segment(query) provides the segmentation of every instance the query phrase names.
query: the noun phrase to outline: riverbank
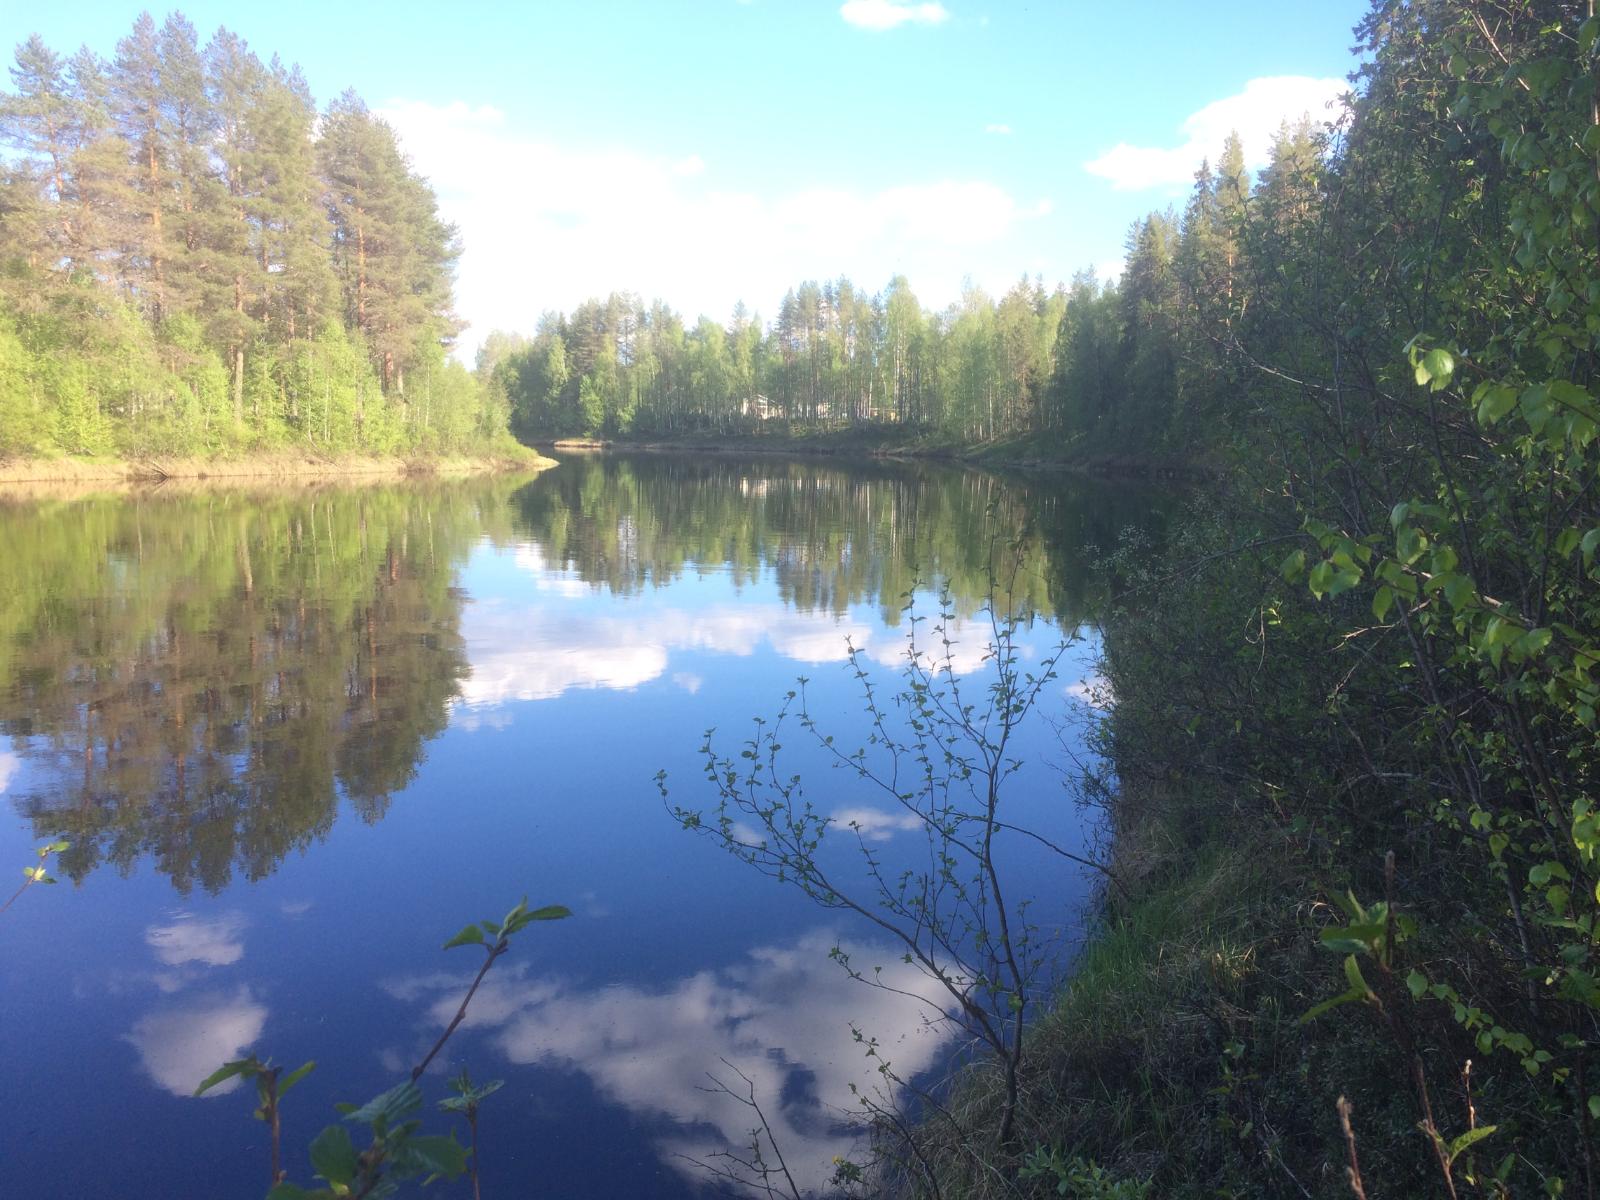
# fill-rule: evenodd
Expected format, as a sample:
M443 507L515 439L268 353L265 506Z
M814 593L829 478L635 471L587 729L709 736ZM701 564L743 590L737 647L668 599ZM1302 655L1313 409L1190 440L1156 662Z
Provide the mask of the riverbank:
M1067 471L1104 477L1198 481L1209 477L1214 469L1208 462L1174 456L1090 453L1077 444L1044 435L971 444L934 435L914 435L895 425L792 433L767 433L612 439L575 438L533 442L536 447L554 454L622 452L722 455L749 457L818 457L946 462L998 469Z
M1116 597L1102 621L1104 686L1115 698L1094 743L1117 777L1105 804L1120 889L1111 889L1065 983L1042 1002L1022 1059L1020 1126L1012 1145L998 1144L1003 1072L980 1062L957 1078L942 1108L958 1120L925 1119L917 1146L942 1194L973 1198L1056 1195L1197 1200L1219 1196L1349 1198L1352 1145L1369 1195L1587 1195L1585 1159L1600 1102L1572 1028L1590 1011L1565 997L1531 1005L1529 962L1557 915L1488 933L1521 879L1540 880L1545 843L1492 840L1484 809L1440 800L1439 740L1414 735L1427 698L1373 655L1350 652L1348 630L1372 623L1368 597L1318 595L1285 572L1294 514L1235 495L1227 504L1200 493L1157 556L1118 555ZM1546 1191L1538 1181L1560 1175L1578 1186Z
M195 457L125 459L68 457L0 459L0 490L34 484L147 485L175 481L212 481L284 482L350 478L383 479L436 476L450 477L509 470L539 471L558 464L528 447L508 446L480 455L425 456L421 455L368 456L364 455L330 456L288 451L222 459Z

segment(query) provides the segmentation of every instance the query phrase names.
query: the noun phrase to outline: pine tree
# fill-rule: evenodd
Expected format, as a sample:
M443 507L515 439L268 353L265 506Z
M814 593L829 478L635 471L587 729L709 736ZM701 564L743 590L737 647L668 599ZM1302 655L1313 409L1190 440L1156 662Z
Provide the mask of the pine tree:
M141 12L130 35L119 42L110 73L109 100L115 126L132 153L128 183L137 215L130 225L125 252L119 260L124 285L147 314L159 320L166 306L165 287L167 240L163 219L169 184L166 125L164 118L160 37L150 14Z

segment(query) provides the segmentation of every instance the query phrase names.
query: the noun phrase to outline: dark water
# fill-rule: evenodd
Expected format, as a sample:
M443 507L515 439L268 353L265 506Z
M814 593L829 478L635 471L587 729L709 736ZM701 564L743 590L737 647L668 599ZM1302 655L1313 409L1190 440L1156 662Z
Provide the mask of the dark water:
M689 1162L746 1139L750 1113L703 1087L724 1059L752 1079L798 1176L817 1183L852 1145L848 1085L876 1080L849 1027L877 1036L906 1075L947 1063L953 1037L913 1000L853 984L827 954L836 943L914 992L920 984L866 926L820 908L674 825L652 780L665 768L675 803L708 804L698 747L712 725L733 742L805 675L818 719L844 738L863 724L847 646L891 689L906 650L906 594L928 613L941 585L957 615L956 670L981 680L988 628L979 617L994 562L1007 562L1023 655L1043 659L1065 634L1077 635L1046 703L1061 732L1037 722L1015 749L1030 765L1012 785L1011 816L1076 849L1094 834L1047 764L1076 752L1095 643L1089 619L1107 584L1091 564L1122 527L1147 519L1145 502L1083 482L1018 481L964 472L648 458L573 461L536 478L346 488L157 492L124 498L0 499L0 863L14 880L44 840L70 838L53 887L32 887L0 920L0 1196L257 1197L267 1189L266 1134L242 1088L191 1097L213 1067L246 1051L319 1068L287 1101L284 1136L290 1179L311 1186L305 1148L340 1100L361 1101L398 1080L443 1027L477 964L476 951L438 949L465 921L499 914L519 898L571 906L573 920L531 927L498 965L426 1087L430 1108L460 1065L507 1084L482 1110L485 1197L697 1195L705 1177ZM1059 860L1015 843L1006 865L1066 954L1093 884ZM891 862L904 831L882 802L797 748L796 768L817 770L812 801L860 826ZM428 1193L467 1196L464 1181Z

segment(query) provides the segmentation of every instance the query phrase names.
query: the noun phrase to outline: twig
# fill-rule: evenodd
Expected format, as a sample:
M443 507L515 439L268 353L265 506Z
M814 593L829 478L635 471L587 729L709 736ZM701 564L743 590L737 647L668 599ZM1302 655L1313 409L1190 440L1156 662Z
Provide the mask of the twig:
M1347 1177L1354 1195L1360 1200L1368 1200L1358 1162L1356 1143L1351 1122L1352 1107L1346 1097L1342 1095L1337 1099L1337 1108L1348 1155Z
M508 949L509 941L503 933L492 946L487 947L485 960L452 1020L419 1064L413 1068L410 1078L415 1083L464 1019L471 1001L494 961Z

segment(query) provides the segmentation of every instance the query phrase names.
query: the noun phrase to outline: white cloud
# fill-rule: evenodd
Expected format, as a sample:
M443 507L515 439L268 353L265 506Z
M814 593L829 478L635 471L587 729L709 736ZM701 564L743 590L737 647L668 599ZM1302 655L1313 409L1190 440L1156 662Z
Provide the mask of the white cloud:
M841 17L851 26L874 31L886 31L908 23L936 25L949 19L950 12L937 2L908 3L903 0L847 0L839 9Z
M1045 210L1018 200L998 184L980 179L924 179L875 190L815 180L766 194L718 187L696 153L564 145L514 126L509 116L495 107L393 100L380 111L395 126L417 169L434 183L443 215L460 226L466 249L457 274L457 308L471 324L460 346L468 354L493 327L531 330L542 310L565 309L612 288L665 299L692 321L700 314L724 317L737 299L764 310L797 281L846 273L866 286L880 287L898 272L911 276L923 301L937 308L956 299L974 263L973 247L989 247L995 275L977 281L1003 290L1021 261L995 249Z
M657 1143L665 1162L699 1176L684 1159L702 1159L728 1148L749 1146L750 1110L707 1086L709 1072L742 1089L723 1059L750 1078L801 1191L821 1191L829 1179L834 1154L848 1154L858 1137L848 1114L855 1107L850 1086L878 1096L885 1082L852 1039L851 1025L876 1038L899 1074L908 1079L934 1065L955 1028L942 1020L938 987L887 946L844 945L854 967L870 976L881 965L884 991L852 981L828 955L836 940L829 931L816 931L790 945L759 947L734 967L697 973L655 988L624 984L584 990L512 973L487 979L468 1014L467 1025L494 1030L493 1041L511 1062L553 1064L585 1073L605 1097L647 1117L671 1117L678 1129ZM387 985L397 998L423 1000L434 1025L443 1025L454 1015L465 980L450 975Z
M1013 129L1009 124L1001 123L991 123L985 125L984 130L986 134L1006 136L1013 133Z
M1180 128L1182 142L1174 146L1138 146L1123 142L1085 165L1090 173L1109 180L1117 189L1130 190L1157 187L1187 187L1204 158L1214 164L1230 131L1239 133L1247 165L1256 170L1267 162L1274 133L1284 120L1292 121L1306 113L1319 123L1337 115L1330 108L1349 88L1343 79L1299 76L1276 76L1251 79L1240 93L1210 103L1186 118Z
M203 1000L186 1007L161 1010L141 1018L126 1038L137 1050L145 1070L159 1086L177 1096L190 1097L200 1082L225 1062L235 1059L261 1036L268 1010L242 991L233 998ZM209 1096L226 1094L241 1085L237 1077L205 1093Z
M242 958L244 950L241 934L245 924L243 916L237 913L228 913L210 920L198 920L183 913L172 923L165 925L152 925L146 929L145 939L159 961L167 966L177 966L193 962L211 966L231 965Z

